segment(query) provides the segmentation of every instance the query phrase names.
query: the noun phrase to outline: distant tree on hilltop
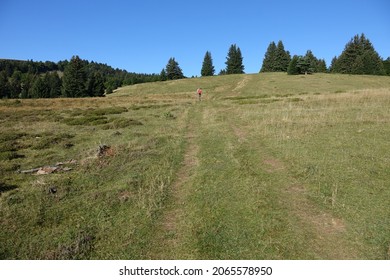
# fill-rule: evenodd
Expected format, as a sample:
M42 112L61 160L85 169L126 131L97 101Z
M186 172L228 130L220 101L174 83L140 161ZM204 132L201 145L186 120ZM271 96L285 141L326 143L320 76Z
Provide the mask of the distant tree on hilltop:
M207 51L204 57L204 58L201 71L201 76L213 76L215 72L215 71L212 60L211 53L208 51Z
M272 72L275 62L275 58L276 46L275 42L272 41L269 45L266 52L264 56L263 63L260 72Z
M165 69L163 68L160 73L160 81L166 81L167 79L167 75Z
M260 72L286 72L291 59L290 53L287 51L285 51L284 46L282 41L280 40L277 45L273 42L270 43L265 54L262 66Z
M237 44L232 44L230 48L229 49L225 64L227 65L226 68L226 74L243 74L244 72L243 58L241 52L240 48L235 45Z
M179 66L178 62L175 61L175 58L171 57L173 58L170 58L166 66L166 71L167 79L170 80L181 79L185 78L185 77L182 72L182 70Z
M306 56L300 56L294 55L288 66L287 71L288 75L305 74L309 74L323 72L327 72L327 70L325 60L321 59L317 59L314 55L311 50L308 50L305 55Z
M366 38L364 34L359 35L355 35L346 45L343 51L340 56L333 59L331 66L331 72L335 73L358 74L385 75L385 70L382 61L379 55L375 50L373 46L370 41Z

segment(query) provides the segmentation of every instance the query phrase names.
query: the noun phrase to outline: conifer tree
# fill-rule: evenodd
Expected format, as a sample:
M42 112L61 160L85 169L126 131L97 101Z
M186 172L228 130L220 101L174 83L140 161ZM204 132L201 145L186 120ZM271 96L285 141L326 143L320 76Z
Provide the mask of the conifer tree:
M317 68L318 60L313 54L311 50L308 50L305 55L305 57L307 61L308 65L307 70L308 73L312 73L316 72Z
M21 77L22 75L20 71L19 70L15 70L9 80L9 89L10 97L13 98L18 98L21 91Z
M104 82L102 75L98 72L94 72L96 73L91 74L89 80L88 78L87 87L87 95L91 97L99 97L104 96L105 89Z
M364 34L359 35L355 35L346 45L343 51L340 56L332 60L331 71L336 73L357 74L362 74L381 75L385 74L384 66L380 57L369 40L365 36Z
M204 57L204 58L201 71L201 76L213 76L215 72L215 71L212 60L211 53L208 51L207 51Z
M50 89L50 93L49 96L52 97L59 97L61 94L61 87L62 83L60 78L57 72L53 72L48 74L48 84Z
M166 72L167 78L168 80L183 79L184 77L182 70L179 66L178 62L175 61L175 58L171 57L173 58L170 58L167 65L166 66Z
M278 72L286 72L290 61L291 59L289 52L286 52L283 45L282 41L279 41L276 47L275 54L275 59L273 69L273 71Z
M1 71L0 72L0 98L9 97L9 87L7 74L5 70Z
M224 63L228 66L226 66L226 74L243 74L244 72L243 58L241 52L240 48L235 45L237 44L232 44L229 50L227 57L227 61Z
M296 55L294 55L290 62L288 67L287 72L290 75L295 75L300 74L299 71L298 67L297 67L299 59L300 59L300 57Z
M332 58L329 71L333 73L338 73L340 72L338 66L338 61L337 56L336 56Z
M31 97L36 98L49 98L50 96L50 89L44 77L37 77L35 80L31 89Z
M276 46L275 42L272 41L269 45L266 52L264 57L262 66L260 72L272 72L274 68L275 62L275 58Z
M226 69L221 69L219 73L217 74L220 75L226 75Z
M384 66L385 73L386 75L390 75L390 57L387 58L387 59L382 62Z
M160 73L160 81L166 81L167 79L167 75L165 70L164 67Z
M85 68L85 63L77 56L73 56L70 61L68 65L65 67L63 79L63 95L66 97L82 97L87 96L87 87L86 89L87 76Z
M326 63L324 59L319 59L317 64L317 68L316 72L321 73L325 73L327 72L327 68Z
M286 72L291 59L290 53L287 51L285 49L282 41L280 40L277 45L272 41L269 45L265 54L262 66L260 72Z
M311 74L312 69L310 67L310 62L309 57L305 56L300 56L297 63L297 69L300 74Z

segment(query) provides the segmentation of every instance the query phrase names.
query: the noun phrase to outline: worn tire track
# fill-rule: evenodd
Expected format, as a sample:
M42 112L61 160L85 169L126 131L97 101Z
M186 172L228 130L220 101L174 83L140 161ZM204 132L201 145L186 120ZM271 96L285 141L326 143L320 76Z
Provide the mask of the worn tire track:
M151 254L151 259L178 259L181 244L183 241L183 234L180 230L180 223L184 218L184 205L187 194L186 190L191 178L198 163L197 155L199 148L195 141L196 137L194 124L191 119L187 117L187 121L185 130L186 148L184 154L183 160L179 169L176 174L176 178L171 185L168 200L160 221L157 226L155 241Z

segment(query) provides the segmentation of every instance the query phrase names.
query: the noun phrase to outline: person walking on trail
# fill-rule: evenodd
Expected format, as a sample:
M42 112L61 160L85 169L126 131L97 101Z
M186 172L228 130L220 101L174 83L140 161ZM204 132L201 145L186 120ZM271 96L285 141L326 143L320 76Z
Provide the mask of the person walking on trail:
M199 101L201 101L202 89L203 88L198 88L197 91L199 99Z

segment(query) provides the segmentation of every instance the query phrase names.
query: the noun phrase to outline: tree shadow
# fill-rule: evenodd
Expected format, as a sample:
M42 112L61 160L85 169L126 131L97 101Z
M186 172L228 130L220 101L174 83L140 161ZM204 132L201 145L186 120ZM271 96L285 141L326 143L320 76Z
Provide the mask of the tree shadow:
M0 194L4 192L10 191L15 189L18 188L16 185L9 185L2 182L0 182Z

